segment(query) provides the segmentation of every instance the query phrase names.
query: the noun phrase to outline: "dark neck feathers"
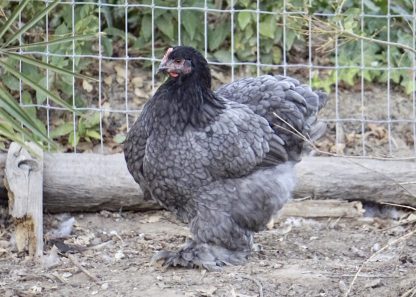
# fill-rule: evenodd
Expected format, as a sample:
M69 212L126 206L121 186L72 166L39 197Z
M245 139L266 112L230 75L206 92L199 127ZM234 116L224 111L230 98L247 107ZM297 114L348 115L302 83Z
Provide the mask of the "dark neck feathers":
M175 78L169 78L157 91L153 98L155 105L155 115L158 115L160 121L164 122L165 125L169 125L182 134L189 125L195 128L203 128L210 124L222 111L225 107L225 103L222 98L217 97L211 89L211 77L209 72L203 71L199 72L195 68L192 73Z

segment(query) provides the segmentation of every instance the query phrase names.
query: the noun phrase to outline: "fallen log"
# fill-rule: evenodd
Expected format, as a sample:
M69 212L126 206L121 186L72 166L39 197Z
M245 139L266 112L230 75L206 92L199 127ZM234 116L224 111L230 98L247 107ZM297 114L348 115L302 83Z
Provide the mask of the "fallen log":
M368 201L378 203L391 203L412 206L416 206L416 162L407 160L385 160L338 157L309 157L304 159L297 165L298 184L294 192L295 197L310 197L313 199L331 199Z
M44 210L51 212L81 211L118 210L144 210L161 208L154 202L145 200L142 191L129 174L122 154L109 155L91 154L44 153L44 176L43 180ZM338 157L305 157L296 167L298 178L298 183L294 194L295 198L327 199L356 200L401 204L416 207L416 163L412 161L386 161L370 159L353 159ZM0 154L0 175L1 169L2 156Z
M277 218L286 217L296 217L313 218L332 217L337 218L341 217L346 218L353 218L362 217L365 211L361 202L355 201L350 202L343 200L303 200L299 201L293 200L289 203L285 204L282 210L278 213Z
M124 210L141 210L160 209L160 206L152 200L145 200L139 185L135 183L127 168L123 154L106 155L94 154L71 154L57 153L55 154L45 154L44 159L44 202L45 210L52 212L79 211L88 211L109 210L113 211Z

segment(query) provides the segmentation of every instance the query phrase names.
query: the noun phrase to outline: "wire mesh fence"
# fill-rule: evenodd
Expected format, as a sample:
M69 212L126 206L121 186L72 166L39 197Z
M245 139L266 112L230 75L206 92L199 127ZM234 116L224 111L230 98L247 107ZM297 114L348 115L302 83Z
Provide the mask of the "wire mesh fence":
M369 0L320 1L302 0L265 1L233 0L224 1L204 0L153 1L110 0L106 1L63 1L41 21L38 28L20 37L20 46L29 42L52 41L58 37L103 32L93 40L73 41L64 45L51 44L44 47L19 48L20 55L32 55L46 62L91 76L98 81L63 77L49 71L39 72L22 61L15 65L22 73L26 73L49 89L62 95L79 113L71 113L56 105L46 96L29 90L21 80L16 84L7 72L3 76L5 84L15 90L22 107L35 110L33 114L42 121L49 136L61 142L65 151L91 151L105 153L119 151L124 136L140 112L143 105L163 79L155 74L165 49L170 45L192 45L203 53L211 65L215 86L246 76L255 76L265 74L280 74L293 76L305 83L329 92L330 100L320 116L328 123L328 133L317 145L319 149L326 152L350 155L400 158L415 157L416 121L416 61L415 57L416 39L416 1L396 1L386 0L374 2ZM18 27L22 27L39 7L51 6L52 1L32 1L32 5L20 13ZM17 1L11 1L9 5L13 6Z

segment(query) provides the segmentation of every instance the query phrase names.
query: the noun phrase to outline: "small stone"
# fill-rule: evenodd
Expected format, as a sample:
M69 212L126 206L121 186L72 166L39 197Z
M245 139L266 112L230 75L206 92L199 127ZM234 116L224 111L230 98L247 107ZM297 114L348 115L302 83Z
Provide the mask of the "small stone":
M111 214L109 211L103 210L100 212L100 216L101 215L104 217L108 218Z
M28 290L33 294L38 294L42 293L42 287L35 285L33 286Z
M381 279L375 279L371 281L365 285L365 288L374 288L382 286L382 284Z
M104 283L101 285L101 289L106 290L109 288L109 284L108 283Z
M64 272L62 275L63 278L68 278L72 276L72 273L68 272Z
M122 259L125 258L125 254L121 251L123 250L118 250L115 255L114 257L117 261Z
M351 250L355 255L356 255L362 258L365 258L366 257L364 252L361 250L353 246L352 245Z
M380 248L381 248L379 243L375 243L372 247L371 250L372 252L376 252L380 250Z
M344 293L348 291L348 288L344 281L340 280L339 283L339 288L342 293Z
M268 263L264 261L260 261L259 264L260 267L264 267L268 266Z

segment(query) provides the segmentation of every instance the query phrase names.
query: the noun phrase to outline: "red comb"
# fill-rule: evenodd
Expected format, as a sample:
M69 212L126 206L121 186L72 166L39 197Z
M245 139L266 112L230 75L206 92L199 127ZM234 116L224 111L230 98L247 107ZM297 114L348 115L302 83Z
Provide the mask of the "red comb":
M169 55L173 50L173 48L168 48L162 59L161 63L165 63L166 62Z

